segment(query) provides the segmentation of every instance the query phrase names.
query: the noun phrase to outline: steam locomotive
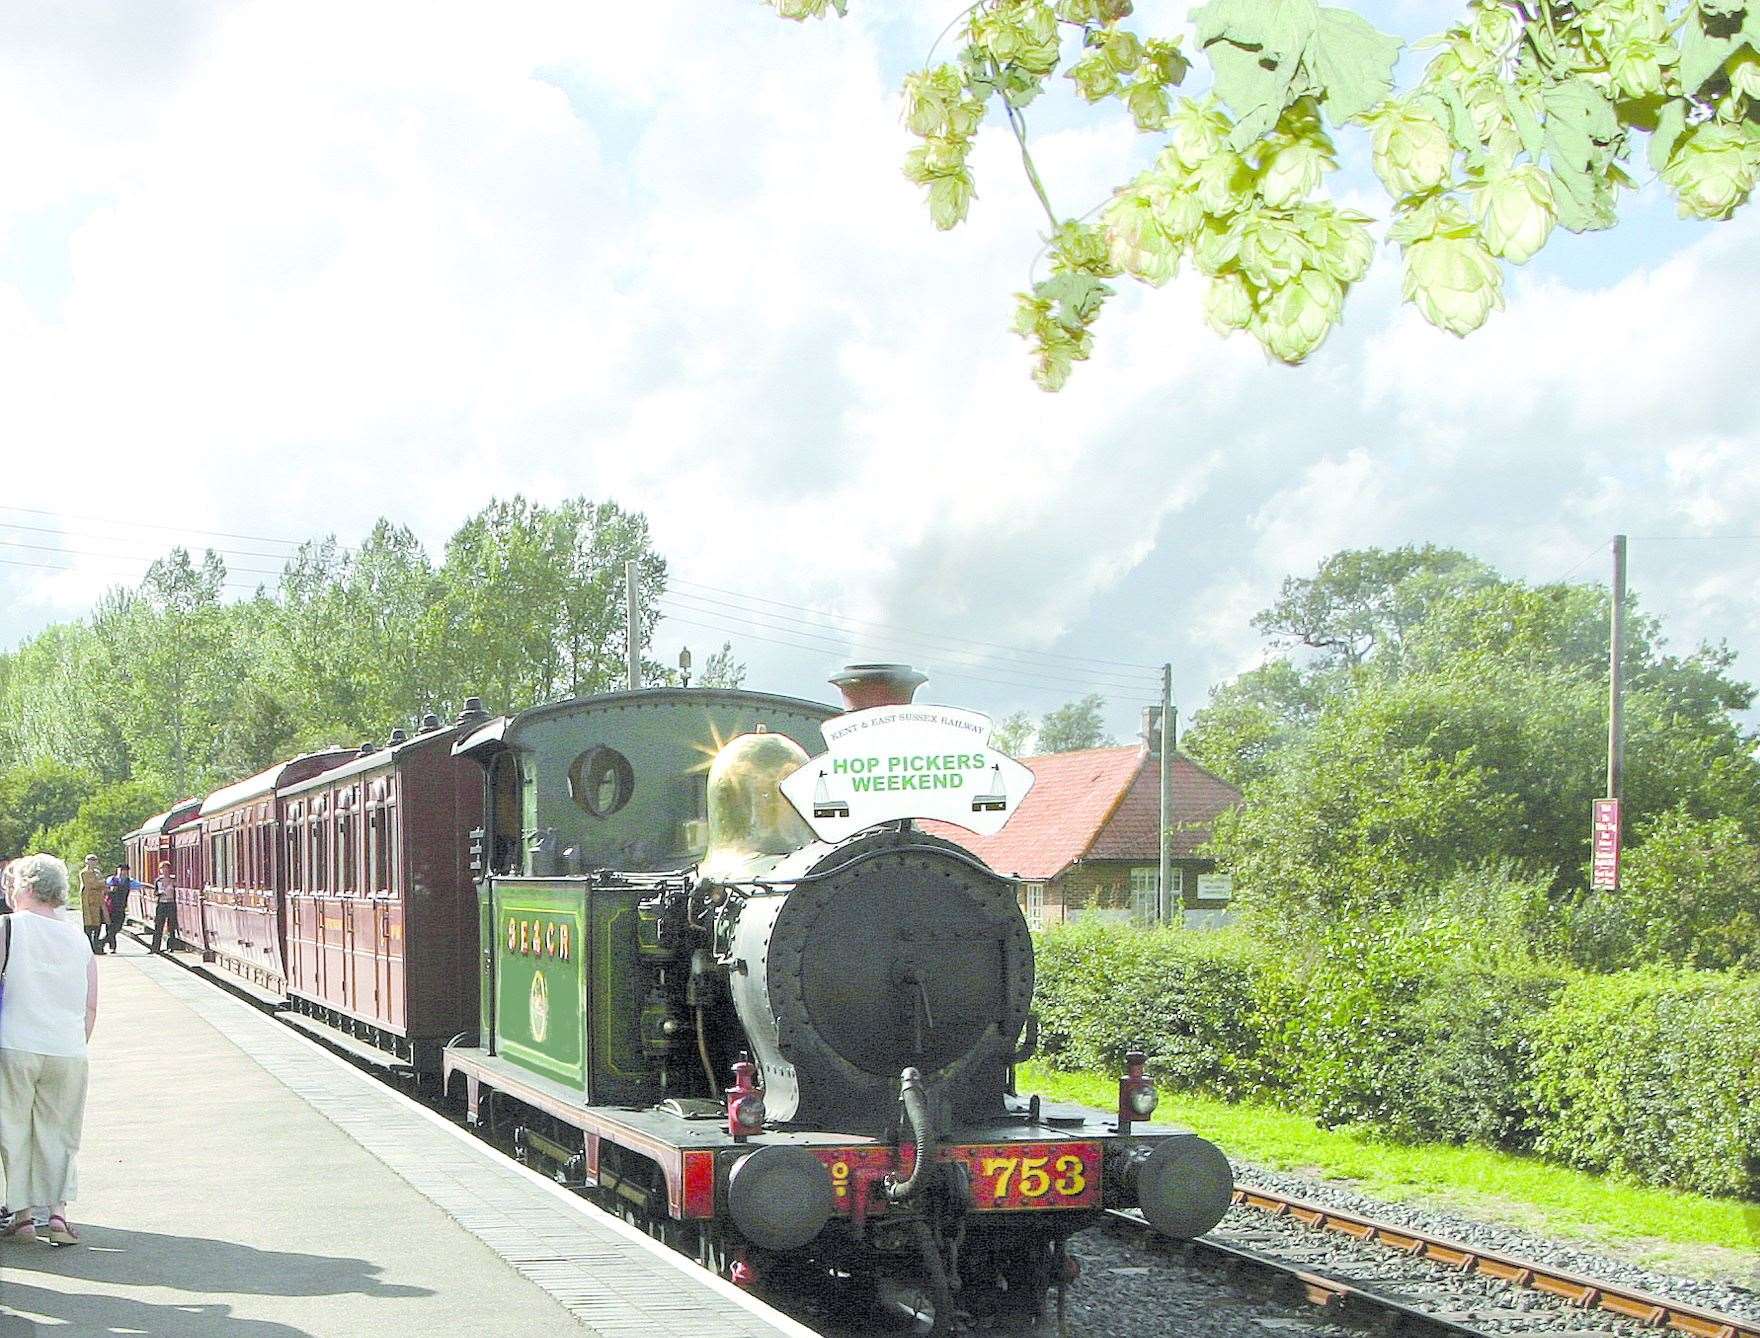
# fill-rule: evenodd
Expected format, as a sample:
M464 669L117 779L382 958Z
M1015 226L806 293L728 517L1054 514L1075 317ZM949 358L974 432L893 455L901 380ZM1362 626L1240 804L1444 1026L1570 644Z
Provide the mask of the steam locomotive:
M1189 1132L1145 1124L1156 1097L1138 1062L1120 1079L1118 1112L1109 1119L1015 1095L1012 1068L1033 1052L1033 949L1013 883L955 844L898 821L831 843L817 840L778 787L823 744L835 707L741 690L655 688L563 701L492 721L477 711L382 750L303 759L147 825L129 841L141 877L164 844L199 855L196 945L285 999L306 1024L329 1027L435 1077L475 1126L510 1139L518 1154L738 1281L803 1269L864 1283L906 1277L933 1295L937 1329L954 1310L1031 1314L1072 1274L1062 1243L1107 1207L1139 1207L1155 1228L1182 1239L1208 1232L1228 1207L1233 1172L1217 1147ZM835 679L851 711L907 702L923 677L898 666L853 666ZM266 886L242 890L230 834L248 831L246 873Z

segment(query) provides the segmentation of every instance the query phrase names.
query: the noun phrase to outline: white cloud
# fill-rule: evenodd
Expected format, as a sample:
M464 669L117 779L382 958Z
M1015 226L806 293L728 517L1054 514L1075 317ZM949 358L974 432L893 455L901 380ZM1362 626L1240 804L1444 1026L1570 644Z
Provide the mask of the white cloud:
M1398 311L1395 256L1353 297L1347 324L1307 369L1276 368L1244 337L1219 342L1199 323L1194 279L1154 294L1127 284L1101 323L1097 354L1056 398L1035 391L1007 320L1043 227L1006 131L987 128L974 158L981 195L965 228L937 235L903 176L894 78L929 46L940 19L859 6L849 21L786 26L758 7L651 4L637 33L610 33L587 5L533 2L496 11L410 3L330 9L265 1L216 9L192 4L144 34L120 3L107 26L0 17L1 238L71 219L67 244L0 271L0 503L295 538L331 530L352 542L382 513L409 523L434 547L490 493L609 497L644 510L680 578L929 633L1147 664L1172 656L1185 691L1257 660L1248 618L1287 573L1346 543L1456 542L1536 579L1557 574L1601 533L1666 514L1669 526L1718 526L1753 511L1757 433L1747 385L1756 329L1753 224L1740 222L1620 282L1580 291L1532 266L1490 328L1461 344ZM1118 122L1035 110L1036 152L1056 202L1086 209L1142 148ZM964 665L974 679L1039 683L1038 693L954 678L961 657L872 628L847 648L931 660L945 675L935 690L1000 708L1076 695L1081 675L1067 660ZM762 685L810 692L841 638L748 610L735 640ZM116 565L92 564L73 577L0 566L0 637L80 612ZM1696 635L1755 612L1751 587L1692 584L1659 558L1647 571ZM86 546L146 553L164 536L140 535ZM1131 727L1129 688L1115 690L1115 730ZM703 645L719 634L676 625L665 635Z

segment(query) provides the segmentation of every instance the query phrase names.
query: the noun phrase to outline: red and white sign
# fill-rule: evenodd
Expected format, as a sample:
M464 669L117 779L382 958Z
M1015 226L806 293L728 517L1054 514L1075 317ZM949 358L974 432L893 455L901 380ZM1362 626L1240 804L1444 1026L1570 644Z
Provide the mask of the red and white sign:
M1619 883L1620 849L1620 801L1616 799L1593 800L1591 885L1593 890L1617 890Z

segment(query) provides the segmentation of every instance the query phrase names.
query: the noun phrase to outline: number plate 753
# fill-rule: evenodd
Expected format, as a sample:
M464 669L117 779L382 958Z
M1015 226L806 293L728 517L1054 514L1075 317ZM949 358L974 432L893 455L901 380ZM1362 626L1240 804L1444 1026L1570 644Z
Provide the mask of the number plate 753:
M1011 1210L1100 1207L1101 1200L1102 1157L1099 1143L1011 1144L947 1147L940 1150L940 1160L958 1160L970 1169L974 1210Z

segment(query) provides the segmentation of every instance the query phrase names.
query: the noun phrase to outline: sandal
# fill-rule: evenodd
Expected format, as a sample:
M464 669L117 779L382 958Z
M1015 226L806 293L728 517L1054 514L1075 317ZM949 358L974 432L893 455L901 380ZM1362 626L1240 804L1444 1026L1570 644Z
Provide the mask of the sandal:
M49 1243L53 1246L73 1245L79 1243L79 1237L62 1214L52 1214L48 1219L46 1226Z
M36 1237L35 1225L28 1209L22 1210L12 1217L0 1231L0 1238L13 1239L24 1241L34 1241Z

